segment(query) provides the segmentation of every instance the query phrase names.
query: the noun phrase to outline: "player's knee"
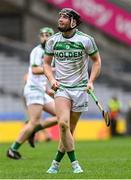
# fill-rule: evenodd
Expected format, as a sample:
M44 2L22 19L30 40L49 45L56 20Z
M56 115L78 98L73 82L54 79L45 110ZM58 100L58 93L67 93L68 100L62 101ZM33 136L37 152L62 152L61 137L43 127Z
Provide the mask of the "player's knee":
M59 123L60 130L64 131L69 128L68 121L65 120L61 120Z

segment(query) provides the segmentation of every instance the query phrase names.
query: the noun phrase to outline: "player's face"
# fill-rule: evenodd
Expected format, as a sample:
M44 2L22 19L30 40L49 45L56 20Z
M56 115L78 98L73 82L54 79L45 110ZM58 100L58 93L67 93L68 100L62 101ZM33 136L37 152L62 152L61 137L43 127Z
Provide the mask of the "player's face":
M64 14L60 14L60 16L58 20L58 28L62 31L64 32L70 28L70 19L68 15Z
M50 34L45 32L46 33L40 33L40 40L41 44L45 43L48 39L50 36Z

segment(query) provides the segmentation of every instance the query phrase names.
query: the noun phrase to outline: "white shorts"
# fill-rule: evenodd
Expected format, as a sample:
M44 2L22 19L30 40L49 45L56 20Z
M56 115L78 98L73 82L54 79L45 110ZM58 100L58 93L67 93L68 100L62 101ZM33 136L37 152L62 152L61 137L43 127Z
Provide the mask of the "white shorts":
M47 93L46 94L44 90L35 86L32 86L26 85L24 89L24 95L26 102L26 104L27 106L31 104L39 104L44 105L49 103L54 100L52 97L50 97Z
M76 90L64 89L58 89L56 93L55 94L55 98L58 97L64 97L71 100L72 102L72 111L75 112L81 112L88 111L88 93L85 91Z

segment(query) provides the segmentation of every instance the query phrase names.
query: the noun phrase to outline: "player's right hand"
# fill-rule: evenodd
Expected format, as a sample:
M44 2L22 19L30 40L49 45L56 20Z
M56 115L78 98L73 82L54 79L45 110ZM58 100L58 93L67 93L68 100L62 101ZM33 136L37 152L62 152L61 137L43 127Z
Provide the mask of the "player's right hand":
M54 80L52 80L51 83L51 89L54 89L52 90L57 91L57 89L58 89L60 85L58 81Z

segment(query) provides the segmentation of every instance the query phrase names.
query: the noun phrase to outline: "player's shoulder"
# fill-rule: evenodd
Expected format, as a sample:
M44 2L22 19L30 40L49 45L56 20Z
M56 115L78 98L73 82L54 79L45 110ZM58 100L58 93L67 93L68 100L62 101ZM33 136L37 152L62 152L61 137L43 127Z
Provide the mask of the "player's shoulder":
M56 33L50 37L57 37L61 35L61 32L58 32Z
M42 50L41 45L40 44L36 46L32 49L31 53L35 53Z
M94 39L92 36L85 33L81 31L77 30L76 33L77 35L82 37L83 38L90 39L88 40L93 39Z
M49 37L48 41L57 39L60 35L61 37L61 32L58 32L56 33L50 37Z

